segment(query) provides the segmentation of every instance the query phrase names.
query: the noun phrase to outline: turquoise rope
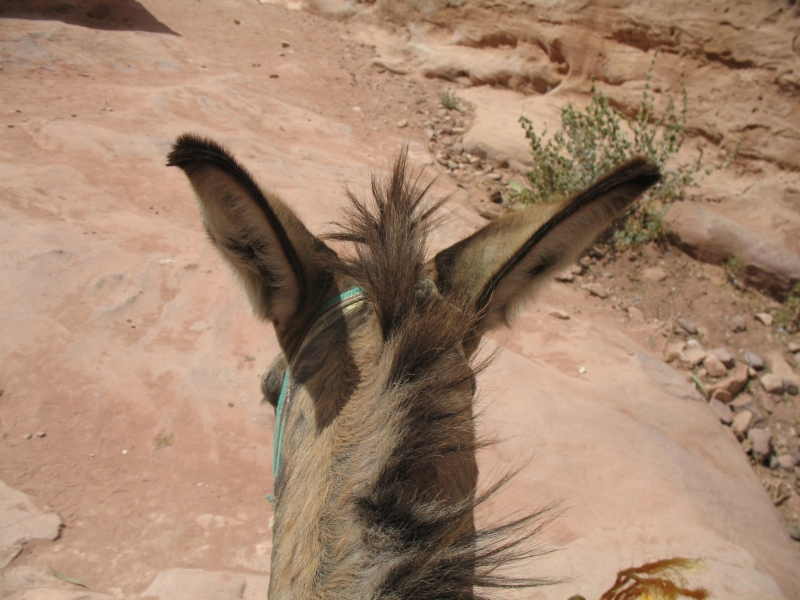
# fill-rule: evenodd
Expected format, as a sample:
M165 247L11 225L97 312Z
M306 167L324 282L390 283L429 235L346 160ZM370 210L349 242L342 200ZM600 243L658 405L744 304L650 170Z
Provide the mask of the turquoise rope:
M274 477L277 479L281 462L285 425L282 419L283 415L283 407L288 392L290 377L290 366L286 367L280 394L276 409L276 425L273 442L273 455L272 464ZM358 295L364 294L364 290L359 286L342 293L325 303L317 312L311 322L312 324L318 320L325 312L338 305L344 303ZM275 495L267 495L267 498L274 507L275 501ZM298 355L300 349L298 346Z

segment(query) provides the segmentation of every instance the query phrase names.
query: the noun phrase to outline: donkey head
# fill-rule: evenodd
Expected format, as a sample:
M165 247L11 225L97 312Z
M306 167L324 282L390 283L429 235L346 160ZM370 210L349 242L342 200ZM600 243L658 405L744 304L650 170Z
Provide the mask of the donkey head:
M509 321L542 284L570 263L643 192L660 179L657 166L636 158L568 201L511 212L426 261L426 238L437 204L426 201L427 188L406 174L406 155L402 153L387 181L374 180L370 203L352 196L345 223L330 239L350 243L351 251L338 253L308 230L277 196L261 189L241 165L220 145L192 134L178 138L168 162L183 169L196 192L208 236L241 279L257 317L273 322L282 351L265 376L262 386L266 399L276 407L275 460L275 510L270 598L473 598L473 587L535 585L541 580L506 579L497 570L505 561L530 555L519 546L531 518L477 532L472 517L477 498L476 438L473 424L474 354L483 333Z

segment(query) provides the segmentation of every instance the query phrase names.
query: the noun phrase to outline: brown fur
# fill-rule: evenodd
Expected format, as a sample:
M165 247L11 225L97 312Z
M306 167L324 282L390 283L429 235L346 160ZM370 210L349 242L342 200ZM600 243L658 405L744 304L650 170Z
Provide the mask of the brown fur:
M501 487L504 480L478 497L475 452L482 444L476 439L473 412L474 378L481 366L469 361L483 331L504 321L554 269L571 260L640 193L659 178L656 168L643 161L634 161L575 198L555 207L530 209L504 217L425 263L427 236L437 204L426 201L427 188L408 176L404 152L387 181L373 181L373 200L364 203L352 195L347 221L332 238L353 244L352 256L340 257L308 232L277 196L263 193L239 164L219 145L190 135L179 139L168 160L185 170L197 192L211 239L244 280L257 314L275 322L279 340L292 367L282 464L276 478L276 508L270 598L387 598L482 598L479 589L541 585L548 580L509 577L503 568L543 552L533 537L549 513L536 513L503 525L475 531L473 510ZM299 346L319 307L338 293L359 284L369 300L345 318ZM265 395L274 405L287 359L282 357L264 379Z

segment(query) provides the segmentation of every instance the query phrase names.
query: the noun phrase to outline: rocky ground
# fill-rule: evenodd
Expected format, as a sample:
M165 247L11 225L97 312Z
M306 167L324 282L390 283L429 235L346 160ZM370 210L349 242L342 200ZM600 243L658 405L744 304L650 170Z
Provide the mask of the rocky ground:
M521 35L519 6L492 21L473 6L316 4L304 8L348 17L335 21L296 10L300 5L123 2L64 4L41 0L6 4L0 12L0 136L3 319L0 323L0 478L12 488L0 488L0 593L3 597L48 600L87 598L264 598L272 542L267 504L273 419L258 403L258 377L278 348L267 327L254 326L241 295L206 244L184 179L162 167L171 140L182 131L200 131L226 142L247 165L292 203L314 232L338 217L342 185L365 190L369 168L382 169L405 141L415 162L438 176L437 190L453 197L435 246L451 243L508 209L508 181L522 181L526 147L516 118L524 111L551 125L564 101L584 99L589 72L635 98L649 61L648 40L671 35L688 49L670 54L667 72L707 60L692 77L702 99L691 141L723 149L743 131L749 131L744 154L725 181L712 179L693 204L734 226L724 230L729 246L755 248L739 277L720 266L694 260L677 246L707 259L686 230L673 246L617 255L601 242L547 290L511 334L496 336L507 348L481 383L486 434L505 440L480 458L488 476L537 456L504 496L503 514L556 499L571 499L550 540L560 550L540 564L543 573L571 573L572 582L523 596L544 599L600 596L620 568L671 555L703 555L710 567L703 580L723 598L800 598L798 543L789 540L800 517L798 481L797 342L776 320L779 302L752 287L768 278L791 284L800 221L795 203L793 51L778 44L794 13L781 5L753 18L766 41L747 58L740 38L718 34L718 28L747 32L742 4L706 37L625 13L596 21L585 50L572 42L598 14L571 6L536 12L540 24ZM710 108L742 77L753 79L745 94L756 103L759 85L769 109L743 114ZM605 61L588 60L595 49L606 53ZM545 41L536 51L530 35Z
M800 542L800 448L800 404L797 400L800 378L800 337L786 330L786 324L774 319L783 306L765 291L746 287L742 277L721 266L700 262L668 244L660 246L654 243L619 253L610 242L595 244L573 269L555 278L560 284L576 286L621 323L626 333L664 358L666 362L685 374L722 422L735 434L781 514L794 541ZM518 171L464 151L464 133L471 128L473 117L469 104L459 101L456 90L448 90L441 98L451 109L441 107L431 118L420 123L429 142L429 151L463 189L477 188L475 210L488 221L522 206L513 203L514 194L508 182L526 180ZM553 317L570 319L570 312L554 309Z

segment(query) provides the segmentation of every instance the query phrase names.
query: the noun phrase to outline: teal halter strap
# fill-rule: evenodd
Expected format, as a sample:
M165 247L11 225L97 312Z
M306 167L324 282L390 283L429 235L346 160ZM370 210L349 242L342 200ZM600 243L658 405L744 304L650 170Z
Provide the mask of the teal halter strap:
M315 315L305 333L292 361L296 360L309 341L319 333L348 314L366 299L366 294L362 287L355 287L327 301ZM291 379L291 362L285 370L282 386L276 409L276 422L273 445L273 457L272 464L274 477L277 479L280 467L284 435L288 412L288 407L284 407L288 397ZM275 497L270 495L266 498L274 504Z

